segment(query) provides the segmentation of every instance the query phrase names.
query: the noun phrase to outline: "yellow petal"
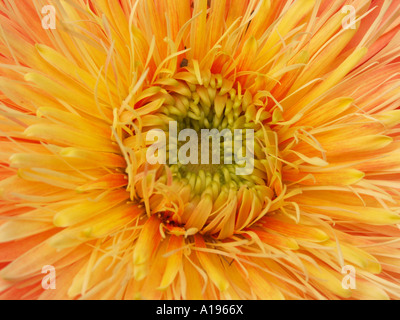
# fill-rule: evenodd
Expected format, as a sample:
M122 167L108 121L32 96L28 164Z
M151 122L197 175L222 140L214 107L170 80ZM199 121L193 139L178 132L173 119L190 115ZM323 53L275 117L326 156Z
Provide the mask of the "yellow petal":
M252 288L258 297L259 299L266 300L283 300L285 299L282 293L277 287L270 283L262 276L261 271L257 270L252 267L247 267L248 276L248 280Z
M335 271L328 270L327 268L320 266L315 266L311 263L307 261L302 261L310 274L312 280L316 282L323 287L342 298L350 298L352 294L351 289L344 289L342 285L342 281L340 280L342 276L339 272L337 276L333 274Z
M171 235L168 246L167 253L175 250L179 250L166 258L167 260L167 264L161 282L159 289L165 289L172 283L176 276L178 272L182 262L182 258L183 252L179 249L183 247L184 243L184 238L183 237Z
M279 234L285 236L291 237L295 239L308 241L315 242L322 242L328 240L329 236L323 231L317 228L312 227L303 225L286 222L270 217L260 220L260 222L264 228L268 231Z
M297 197L293 200L297 202L303 208L308 212L318 213L339 219L343 219L347 221L355 223L360 222L375 225L392 225L400 223L400 216L397 214L388 210L381 208L345 205L337 202L324 200L307 196L303 196L301 197Z
M214 254L210 254L201 251L197 251L197 256L202 266L207 273L210 279L216 286L220 291L225 291L230 285L228 280L224 271L224 268L219 259L221 259ZM204 241L200 236L195 236L195 242L197 247L202 248L206 248Z
M153 215L147 221L144 225L142 230L136 243L135 248L133 254L133 260L134 264L142 264L146 262L150 257L154 251L157 247L159 242L161 238L159 229L161 221L157 217Z

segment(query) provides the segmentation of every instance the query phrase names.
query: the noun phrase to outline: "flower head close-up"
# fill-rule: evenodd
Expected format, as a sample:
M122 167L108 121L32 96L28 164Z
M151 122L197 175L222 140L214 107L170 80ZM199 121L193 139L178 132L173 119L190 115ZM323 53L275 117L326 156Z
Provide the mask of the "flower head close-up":
M175 300L353 300L400 299L400 1L393 0L0 0L0 300L116 299Z

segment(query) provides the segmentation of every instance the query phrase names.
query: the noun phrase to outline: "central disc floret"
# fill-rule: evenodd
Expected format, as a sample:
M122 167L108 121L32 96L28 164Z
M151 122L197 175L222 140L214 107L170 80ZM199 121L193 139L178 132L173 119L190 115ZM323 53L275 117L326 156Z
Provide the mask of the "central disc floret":
M273 185L277 183L280 177L275 134L269 128L266 121L272 117L263 107L256 105L250 92L241 92L240 85L235 89L233 82L207 72L202 73L190 71L177 74L174 78L160 80L153 86L139 94L133 108L128 106L119 115L117 128L121 130L123 147L128 161L129 189L132 197L142 201L148 210L148 214L158 214L168 231L174 233L186 232L191 234L197 232L207 233L223 239L241 230L266 213L267 205L274 196Z

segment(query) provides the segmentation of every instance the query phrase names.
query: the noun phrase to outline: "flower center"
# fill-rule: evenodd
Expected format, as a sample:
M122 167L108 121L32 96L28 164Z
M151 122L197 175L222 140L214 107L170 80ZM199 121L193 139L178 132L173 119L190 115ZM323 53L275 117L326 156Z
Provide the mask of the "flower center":
M148 210L148 214L158 214L165 224L167 229L172 232L178 228L212 234L223 238L245 228L266 213L266 208L277 193L276 186L280 184L280 168L276 135L267 124L271 116L260 103L256 104L250 92L242 92L239 84L235 89L233 82L208 72L196 72L188 68L188 72L177 73L173 78L160 80L153 86L145 90L132 102L121 111L115 128L121 139L122 148L129 164L127 170L130 182L128 187L133 199L142 201ZM148 155L152 148L156 161L149 161ZM155 139L150 138L155 129L161 134Z

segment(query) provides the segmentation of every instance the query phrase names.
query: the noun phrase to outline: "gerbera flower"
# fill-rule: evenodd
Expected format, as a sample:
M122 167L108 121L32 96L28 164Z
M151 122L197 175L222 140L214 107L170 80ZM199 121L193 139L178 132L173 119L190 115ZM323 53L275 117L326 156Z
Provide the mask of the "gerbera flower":
M0 2L0 213L0 299L371 299L400 298L400 228L400 109L400 9L398 1L380 0L210 0L69 0L53 2L54 11L41 11L48 3L42 0L22 1L4 0ZM179 129L254 130L254 169L251 174L238 175L236 162L215 164L149 163L146 156L151 144L148 133L155 128L167 134L172 120ZM56 290L43 290L43 266L53 266L56 271ZM354 268L355 286L344 285L345 268ZM43 28L50 18L55 19L53 28Z

